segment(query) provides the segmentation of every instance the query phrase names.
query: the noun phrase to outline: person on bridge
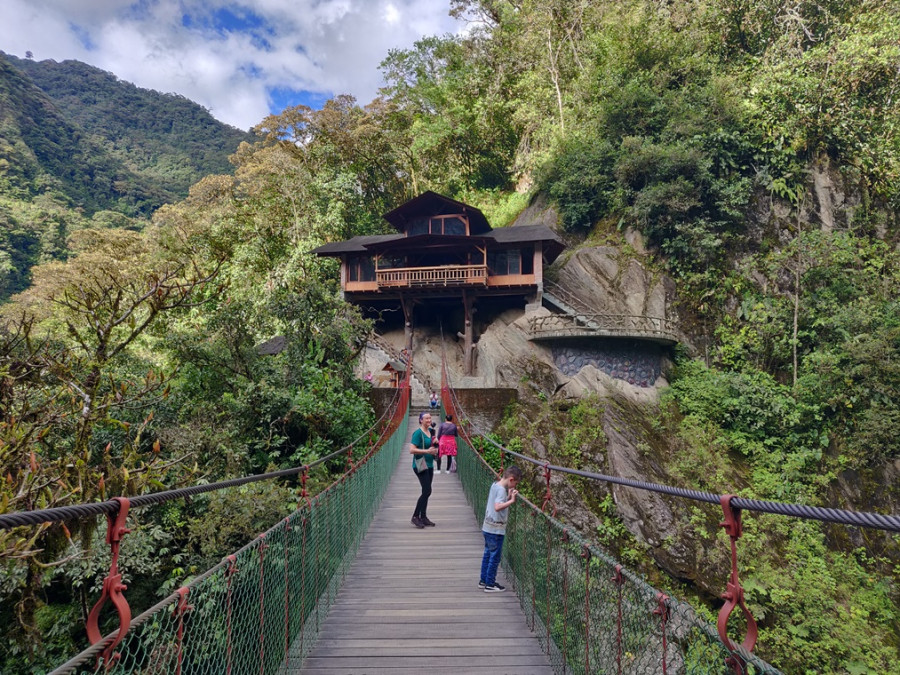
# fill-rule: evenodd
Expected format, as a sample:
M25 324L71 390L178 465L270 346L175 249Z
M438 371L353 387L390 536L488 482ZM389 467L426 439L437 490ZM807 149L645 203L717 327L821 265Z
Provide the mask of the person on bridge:
M485 541L479 585L486 593L503 592L505 587L496 582L496 574L501 560L503 544L510 507L515 501L518 493L516 487L522 475L521 469L513 465L505 469L500 480L492 484L488 497L482 531Z
M453 417L451 413L445 416L445 421L437 428L437 436L439 444L439 452L437 474L441 473L442 457L447 457L446 467L446 471L449 475L451 468L451 464L457 455L457 427L453 422Z
M418 500L411 521L414 526L420 529L436 525L426 517L428 501L432 491L432 484L434 473L434 456L438 454L438 441L433 435L431 414L425 411L419 415L419 427L412 435L409 452L413 455L413 470L421 485L421 495Z

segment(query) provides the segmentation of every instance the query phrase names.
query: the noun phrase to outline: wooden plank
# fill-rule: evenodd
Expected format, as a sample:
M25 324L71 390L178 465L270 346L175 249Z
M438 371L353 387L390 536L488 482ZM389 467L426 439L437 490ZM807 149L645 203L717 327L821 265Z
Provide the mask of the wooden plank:
M536 636L529 629L512 587L502 593L485 594L478 586L483 545L479 522L466 502L457 474L436 474L427 514L438 526L419 530L409 523L420 489L411 467L411 456L403 452L383 502L327 617L322 622L319 639L303 664L295 657L289 658L282 672L286 675L332 675L365 673L375 675L496 675L501 672L522 675L549 675L553 672ZM407 440L417 425L417 419L410 418ZM499 582L511 587L502 577Z

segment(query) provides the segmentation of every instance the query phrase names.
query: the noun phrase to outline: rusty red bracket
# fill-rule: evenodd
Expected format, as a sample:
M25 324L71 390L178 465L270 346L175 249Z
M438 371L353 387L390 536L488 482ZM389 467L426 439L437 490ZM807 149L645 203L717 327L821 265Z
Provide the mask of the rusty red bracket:
M348 446L347 454L347 458L349 469L347 473L352 474L356 470L356 466L353 459L353 446L352 444Z
M312 508L312 503L308 493L306 485L307 483L309 469L309 465L305 465L302 469L301 480L301 499L305 500L310 509ZM303 505L298 505L298 509Z
M735 495L723 495L720 500L725 520L720 524L725 530L730 539L732 568L730 578L726 585L726 590L722 597L726 600L718 615L717 626L720 639L733 654L725 660L727 664L739 675L746 672L747 663L741 655L737 654L735 645L727 635L727 625L732 612L739 606L747 622L747 633L740 647L748 653L752 652L758 638L758 630L756 622L744 600L744 591L740 583L738 572L736 542L742 535L741 509L732 506L731 502Z
M546 483L546 489L540 511L545 512L548 505L552 506L551 516L555 517L557 510L553 500L550 483L551 479L551 472L549 463L544 463L544 476Z
M114 497L119 504L119 508L115 516L107 514L108 525L106 539L111 551L111 561L109 573L103 582L101 595L89 614L86 625L87 636L92 645L103 639L98 626L100 612L107 599L111 602L119 617L120 623L116 636L112 643L105 648L98 658L103 660L106 668L121 656L114 652L115 648L123 639L130 627L131 619L131 610L122 592L128 588L122 582L122 576L118 569L119 548L123 536L130 532L125 526L131 501L123 497Z

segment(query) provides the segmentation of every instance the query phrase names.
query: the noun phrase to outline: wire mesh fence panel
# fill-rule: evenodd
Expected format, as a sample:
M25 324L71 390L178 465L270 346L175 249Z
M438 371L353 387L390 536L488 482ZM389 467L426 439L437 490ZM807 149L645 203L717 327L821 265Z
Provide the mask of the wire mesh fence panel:
M114 633L52 672L57 673L96 673L158 675L272 675L299 664L313 646L321 624L362 541L383 496L400 455L404 438L402 422L408 413L408 394L398 407L381 438L372 438L369 446L358 460L352 460L352 447L348 454L349 470L320 494L304 501L299 508L250 543L133 620L130 628L106 661L101 656L103 649L114 641Z
M530 628L535 632L556 673L593 675L601 672L622 675L688 675L779 674L778 670L757 657L725 645L714 628L696 614L689 605L665 596L547 513L522 499L509 515L502 566L513 584ZM458 439L458 467L464 491L479 523L483 517L488 490L497 477L464 436ZM725 662L736 655L740 657L734 666Z

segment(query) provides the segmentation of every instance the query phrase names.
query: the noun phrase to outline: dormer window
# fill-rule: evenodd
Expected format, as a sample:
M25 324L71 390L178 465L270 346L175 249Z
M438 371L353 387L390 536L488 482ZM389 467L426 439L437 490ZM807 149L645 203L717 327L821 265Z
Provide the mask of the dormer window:
M468 220L464 215L458 214L444 215L417 218L409 222L407 229L407 236L416 236L429 234L436 235L443 235L466 236L468 233Z

